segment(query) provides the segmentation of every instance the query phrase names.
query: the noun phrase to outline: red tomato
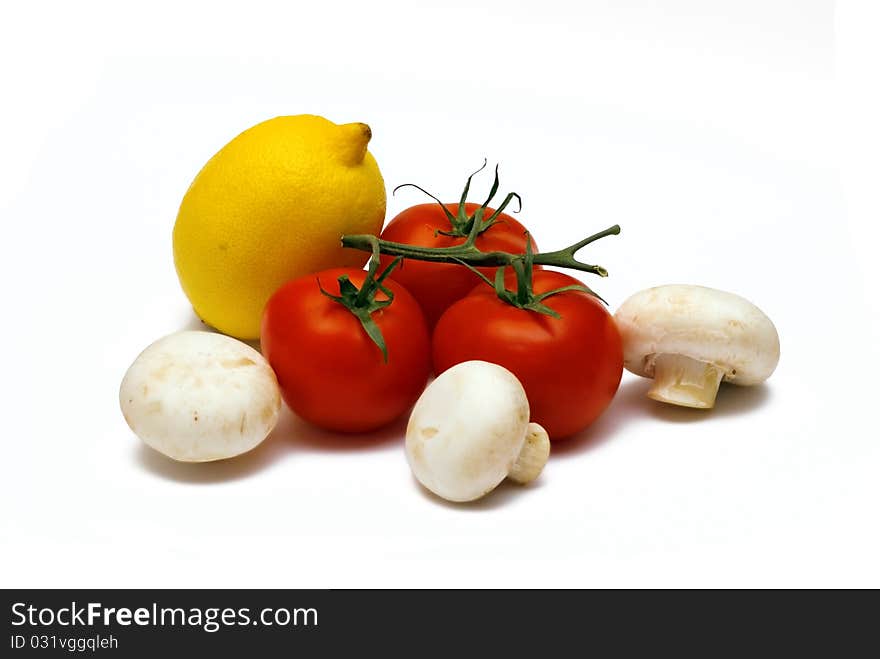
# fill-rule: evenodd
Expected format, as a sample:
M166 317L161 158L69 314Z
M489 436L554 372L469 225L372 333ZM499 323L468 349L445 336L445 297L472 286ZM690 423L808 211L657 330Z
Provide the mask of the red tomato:
M418 301L424 312L430 328L434 326L441 315L449 306L469 293L480 280L475 274L459 264L425 262L405 259L390 277L403 284ZM438 230L447 231L451 230L450 222L438 203L425 203L408 208L395 217L382 232L381 236L384 240L426 247L448 247L465 243L465 238L435 234ZM509 215L501 213L494 224L476 238L475 246L483 251L502 251L519 254L524 253L526 248L526 228ZM469 216L481 205L474 203L465 203L465 210ZM453 215L457 214L458 203L445 204ZM494 274L494 268L480 268L490 279ZM387 266L393 257L383 255L381 261L383 267ZM494 213L493 209L487 208L484 213L484 221ZM532 239L532 249L537 253L537 246Z
M512 306L499 299L492 288L484 284L448 309L436 326L433 339L434 368L438 374L456 364L471 360L481 360L499 364L514 373L522 383L529 400L532 420L542 425L553 440L563 438L583 430L601 414L613 398L622 377L623 359L621 338L612 316L597 298L581 291L567 291L545 298L542 303L561 315L557 318ZM534 272L534 292L539 293L582 282L559 272L543 270ZM513 289L513 281L508 277L508 288Z
M409 409L423 390L430 372L430 340L424 317L416 301L399 283L386 280L385 285L395 296L389 307L373 312L372 317L382 333L387 347L388 361L384 361L380 348L370 339L357 317L346 307L322 294L317 281L329 294L340 295L338 277L345 274L360 289L367 273L353 268L337 268L310 275L285 283L268 301L262 320L261 349L277 375L283 398L290 408L303 419L323 428L345 432L366 432L387 424ZM376 300L387 300L387 296L379 291Z

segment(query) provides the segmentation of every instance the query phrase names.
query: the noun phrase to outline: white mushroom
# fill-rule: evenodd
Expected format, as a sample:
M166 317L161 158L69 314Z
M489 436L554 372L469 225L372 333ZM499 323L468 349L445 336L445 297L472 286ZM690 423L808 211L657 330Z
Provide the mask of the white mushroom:
M440 375L426 388L413 409L406 432L406 453L412 471L421 484L439 496L450 501L463 502L478 499L493 490L506 476L523 485L537 478L547 461L550 449L550 438L540 425L529 422L529 404L523 387L513 373L498 365L481 361L470 361L456 365Z
M128 425L147 445L173 459L186 462L204 462L229 458L251 450L265 439L277 422L281 406L281 398L275 374L261 354L246 344L221 334L201 331L185 331L166 336L147 347L127 370L120 388L120 406Z
M689 285L667 285L640 291L625 301L614 315L623 339L625 367L635 374L655 380L647 396L659 401L695 408L712 408L721 380L738 385L753 385L763 382L772 374L779 360L780 350L778 334L773 324L765 314L748 300L734 294L705 287Z

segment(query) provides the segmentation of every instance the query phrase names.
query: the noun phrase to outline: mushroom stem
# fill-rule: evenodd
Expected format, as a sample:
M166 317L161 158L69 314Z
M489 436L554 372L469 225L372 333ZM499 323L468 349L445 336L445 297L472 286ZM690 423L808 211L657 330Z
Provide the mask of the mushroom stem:
M692 408L709 409L713 407L720 382L724 374L724 370L712 363L701 361L679 354L661 354L656 356L654 366L654 384L646 395L655 400Z
M550 442L548 434L544 428L538 424L531 422L528 426L524 443L519 455L508 474L508 478L519 484L525 485L535 480L540 474L548 459L550 451Z

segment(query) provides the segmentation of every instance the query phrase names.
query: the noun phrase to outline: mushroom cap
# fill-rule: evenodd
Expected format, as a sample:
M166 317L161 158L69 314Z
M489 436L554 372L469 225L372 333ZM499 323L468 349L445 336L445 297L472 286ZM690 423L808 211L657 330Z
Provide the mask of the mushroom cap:
M640 376L653 378L656 355L675 354L716 365L724 371L724 381L742 385L752 385L762 382L772 374L779 360L780 350L778 334L771 320L757 307L747 300L732 293L696 285L665 285L637 292L625 301L614 315L623 340L625 368Z
M493 489L508 475L523 446L529 422L529 404L524 390L518 379L508 370L498 365L482 361L469 361L455 365L438 376L425 390L415 405L408 423L406 437L406 454L413 473L422 485L444 499L461 502L477 499Z
M121 408L129 427L150 447L178 461L201 462L229 458L250 450L263 441L276 424L280 412L281 398L275 374L263 356L251 347L225 335L202 331L186 331L169 335L153 343L138 356L124 376L119 393Z

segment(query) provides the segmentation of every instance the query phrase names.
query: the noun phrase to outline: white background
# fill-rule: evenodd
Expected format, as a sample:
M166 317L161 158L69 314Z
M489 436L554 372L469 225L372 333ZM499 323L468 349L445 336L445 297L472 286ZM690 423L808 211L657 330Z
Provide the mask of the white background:
M0 30L0 211L2 215L3 369L1 584L5 586L248 586L273 587L420 586L880 586L878 515L880 464L876 424L878 180L878 4L814 0L446 2L197 3L19 3L5 10ZM176 465L140 445L118 411L117 384L140 349L164 334L196 325L173 271L170 237L179 200L202 163L239 131L267 117L316 112L338 122L367 121L388 187L411 180L454 199L466 175L485 157L502 163L502 186L524 196L522 218L545 248L556 248L615 222L624 228L583 255L609 268L610 278L591 282L615 307L635 290L666 282L696 283L736 291L763 307L780 329L783 359L766 387L722 390L711 414L668 408L643 398L648 382L626 374L612 408L581 437L557 446L542 479L527 489L505 486L475 506L449 506L422 492L406 468L400 425L363 439L339 438L308 427L288 415L265 445L239 460L207 465ZM407 190L389 201L388 218L423 197Z

